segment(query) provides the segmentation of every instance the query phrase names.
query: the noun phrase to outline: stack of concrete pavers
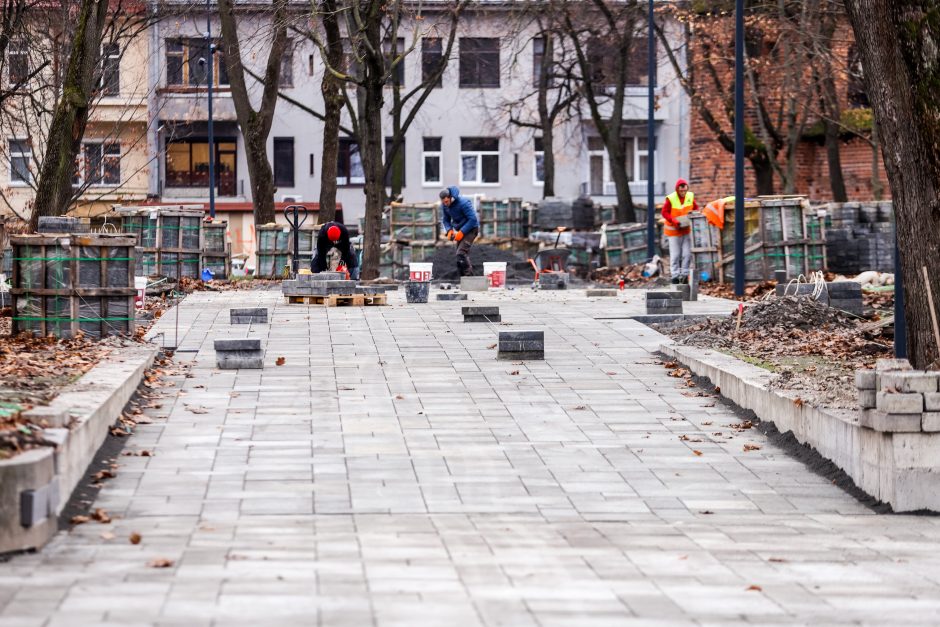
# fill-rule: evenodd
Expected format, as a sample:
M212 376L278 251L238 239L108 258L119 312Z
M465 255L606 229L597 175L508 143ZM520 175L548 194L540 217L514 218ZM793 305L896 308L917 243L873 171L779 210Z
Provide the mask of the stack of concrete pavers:
M484 276L463 276L460 281L460 289L463 291L488 291L488 279Z
M860 284L853 281L843 281L826 283L820 294L816 297L816 301L860 317L863 312L862 288ZM815 284L809 283L802 284L777 284L776 289L777 296L789 295L806 296L812 297L815 290Z
M460 293L438 293L435 298L439 301L463 301L468 300L468 295Z
M293 280L282 281L282 294L289 296L320 296L343 295L352 295L356 293L356 281L346 280L345 273L331 272L324 272L316 274L300 274Z
M263 352L260 339L219 339L214 342L216 354L217 367L221 369L260 369L263 365Z
M646 294L646 315L678 314L682 314L682 293L679 291L648 291Z
M268 308L232 308L230 311L230 324L268 324Z
M615 289L596 289L586 289L586 297L616 297L619 291Z
M875 370L857 370L855 376L856 387L859 391L860 425L881 432L940 432L940 372L914 371L907 359L883 359L877 361Z
M498 306L465 306L461 308L464 318L464 322L501 322L501 317Z
M499 331L497 359L504 360L544 360L544 331Z
M562 290L567 289L569 282L569 273L565 272L544 272L539 275L538 285L540 290Z
M692 286L686 283L687 284L678 284L673 287L673 291L678 291L681 296L681 300L684 302L688 302L697 300L697 294L693 293Z
M361 286L355 286L355 294L360 294L368 296L373 296L382 294L386 294L387 286L379 285L375 285Z

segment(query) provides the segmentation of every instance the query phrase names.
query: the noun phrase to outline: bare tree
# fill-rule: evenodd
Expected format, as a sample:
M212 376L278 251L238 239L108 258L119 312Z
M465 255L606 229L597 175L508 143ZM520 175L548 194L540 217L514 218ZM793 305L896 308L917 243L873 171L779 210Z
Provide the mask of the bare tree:
M628 84L636 84L648 73L636 63L634 54L639 51L641 39L637 35L641 25L645 23L645 4L634 0L619 2L600 0L586 2L564 1L557 4L558 26L573 50L579 71L582 88L581 92L592 122L606 149L610 162L610 170L617 193L617 220L621 222L636 222L635 208L629 186L629 176L626 169L627 155L623 137L626 88Z
M275 221L274 196L275 189L272 170L267 151L267 141L270 131L276 106L282 59L288 44L287 32L288 22L288 0L273 0L270 16L271 30L271 41L265 66L260 104L257 109L253 106L245 78L245 72L238 32L238 23L235 0L219 0L219 13L222 30L222 42L233 102L245 145L254 212L255 224L263 224Z
M62 92L54 111L39 176L37 193L30 221L31 228L37 228L39 216L59 216L66 212L73 195L72 184L75 160L80 148L87 122L96 81L96 70L99 64L102 35L107 21L109 4L107 0L82 0L80 7L68 62L64 77Z
M940 81L936 42L940 40L940 0L847 0L846 5L864 68L864 73L880 134L884 139L882 150L895 208L897 237L904 289L908 357L916 368L925 368L940 357L940 349L933 336L930 310L940 310L940 216L940 110L934 88Z

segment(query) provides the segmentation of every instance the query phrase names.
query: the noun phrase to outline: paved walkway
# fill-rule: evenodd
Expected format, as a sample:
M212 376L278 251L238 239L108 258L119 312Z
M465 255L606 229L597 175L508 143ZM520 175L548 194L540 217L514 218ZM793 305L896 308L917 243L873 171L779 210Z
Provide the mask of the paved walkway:
M152 450L153 457L120 456L117 477L106 482L95 504L116 518L109 526L90 522L60 535L41 552L0 564L0 625L443 625L812 624L936 624L940 618L940 517L876 515L751 431L733 433L731 411L669 376L652 353L662 338L623 314L640 311L641 298L586 300L583 291L533 294L527 291L473 297L478 302L499 302L507 329L545 329L546 361L515 363L495 360L496 326L462 323L459 301L404 306L396 293L391 307L329 308L284 305L276 292L196 293L180 307L178 360L191 363L189 374L174 376L161 405L127 442L128 451ZM214 369L213 338L260 336L267 349L264 370L222 371ZM272 325L229 326L228 308L255 305L272 307ZM176 317L171 312L155 328L172 344ZM174 560L170 568L147 567L155 559ZM143 536L138 546L126 541L133 531Z

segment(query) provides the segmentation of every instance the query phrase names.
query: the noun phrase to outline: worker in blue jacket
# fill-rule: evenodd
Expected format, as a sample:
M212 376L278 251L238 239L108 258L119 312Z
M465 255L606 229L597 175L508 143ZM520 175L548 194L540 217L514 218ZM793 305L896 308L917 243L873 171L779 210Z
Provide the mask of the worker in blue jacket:
M460 196L457 186L451 186L441 191L439 195L442 203L442 225L448 239L457 242L456 256L458 269L460 276L470 276L473 272L469 257L469 252L473 242L479 234L479 219L470 199Z

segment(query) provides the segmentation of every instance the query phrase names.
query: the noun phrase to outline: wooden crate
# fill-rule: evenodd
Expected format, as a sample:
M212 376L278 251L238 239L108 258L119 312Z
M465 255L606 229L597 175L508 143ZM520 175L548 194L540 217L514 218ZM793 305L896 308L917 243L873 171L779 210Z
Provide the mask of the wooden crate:
M202 227L202 247L201 249L203 253L228 253L230 250L230 243L227 237L228 226L227 222L214 222L210 223L204 223Z
M158 206L154 207L118 207L117 212L122 216L123 232L138 236L137 266L134 273L143 276L164 276L175 279L186 277L197 278L200 274L200 257L203 247L202 231L205 212L201 207L173 206L174 207Z
M73 337L80 332L91 337L134 333L134 277L136 237L127 235L85 234L79 235L21 235L11 237L13 253L12 279L13 313L13 333L24 332L42 336Z
M203 253L201 257L200 269L209 269L213 274L215 279L227 279L231 274L231 255L228 253Z

